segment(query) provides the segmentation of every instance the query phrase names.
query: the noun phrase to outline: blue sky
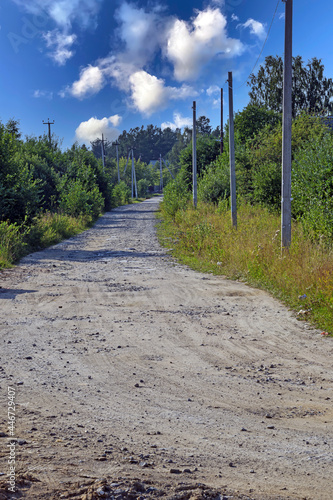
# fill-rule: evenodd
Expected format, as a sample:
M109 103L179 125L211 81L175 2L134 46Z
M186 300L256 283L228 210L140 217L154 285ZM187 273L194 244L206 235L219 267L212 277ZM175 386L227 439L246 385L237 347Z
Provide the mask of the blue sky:
M220 88L224 86L226 110L227 89L225 83L229 71L233 71L235 92L234 97L235 112L248 104L248 86L244 85L260 53L277 4L277 0L140 0L136 1L108 0L1 0L0 12L0 120L5 123L11 116L20 120L23 135L39 135L48 131L41 121L54 120L53 132L63 140L63 148L70 147L76 140L86 144L103 134L113 141L122 130L151 123L158 126L182 127L191 123L192 101L197 100L197 114L209 117L214 127L220 123ZM331 49L333 43L332 24L333 0L294 0L294 33L293 54L302 56L305 62L314 56L323 59L326 77L333 77L333 60ZM280 0L270 35L256 69L267 55L283 55L285 4Z

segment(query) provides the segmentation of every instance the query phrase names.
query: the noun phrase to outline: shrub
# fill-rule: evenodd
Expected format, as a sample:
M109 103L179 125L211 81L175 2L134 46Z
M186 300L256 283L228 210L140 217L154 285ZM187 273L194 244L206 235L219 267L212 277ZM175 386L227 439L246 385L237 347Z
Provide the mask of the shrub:
M175 221L176 213L180 211L186 209L188 202L190 198L190 194L188 191L187 186L184 180L178 177L169 183L164 190L164 197L161 206L162 211L165 215Z
M114 206L119 206L127 204L130 202L131 194L130 189L123 180L121 182L115 185L112 192L113 202Z
M331 245L333 238L333 136L327 133L324 137L306 145L303 149L298 152L293 163L292 176L293 215L301 220L306 233L315 239L324 236Z
M26 245L24 241L25 233L20 226L15 223L11 224L4 222L0 222L0 268L8 267L23 255L24 249Z

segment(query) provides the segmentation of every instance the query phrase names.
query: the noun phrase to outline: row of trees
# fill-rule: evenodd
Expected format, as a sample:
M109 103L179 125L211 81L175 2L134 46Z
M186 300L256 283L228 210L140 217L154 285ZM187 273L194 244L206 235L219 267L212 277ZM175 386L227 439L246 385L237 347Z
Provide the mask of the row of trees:
M319 60L313 59L305 68L300 56L294 59L295 74L294 72L292 143L293 158L292 173L292 209L294 218L301 220L307 232L314 238L325 237L326 241L333 242L333 140L332 133L324 117L332 112L333 82L323 76L324 69ZM252 75L250 79L250 102L246 108L236 114L234 120L237 194L251 204L258 203L269 207L273 210L280 210L281 200L282 124L281 115L282 95L279 90L279 86L282 81L282 59L269 56L256 76ZM225 149L223 154L219 156L218 145L212 134L199 134L197 148L198 196L202 201L225 205L230 195L228 136L228 127L225 129ZM180 171L175 181L170 184L165 193L166 207L172 217L185 206L191 195L192 183L192 146L190 142L180 153L179 158ZM302 74L302 79L298 81L297 74Z

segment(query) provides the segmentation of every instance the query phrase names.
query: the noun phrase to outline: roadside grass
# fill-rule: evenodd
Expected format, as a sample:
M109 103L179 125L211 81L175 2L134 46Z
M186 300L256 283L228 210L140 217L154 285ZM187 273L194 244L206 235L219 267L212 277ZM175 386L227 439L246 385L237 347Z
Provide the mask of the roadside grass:
M264 208L242 204L238 207L238 229L232 228L230 212L222 205L218 208L212 205L199 203L196 210L189 205L186 210L179 210L173 218L169 217L162 201L160 209L161 222L158 226L158 233L161 244L173 249L172 254L183 263L197 270L226 276L228 278L245 282L253 286L269 291L272 295L297 312L298 319L306 320L327 333L333 333L333 251L323 244L314 243L305 236L301 224L293 223L292 232L292 244L290 250L281 252L280 225L280 217Z
M56 213L46 213L33 219L32 224L28 226L24 225L12 224L5 222L0 222L0 269L11 267L21 258L31 252L42 249L55 244L63 240L79 233L91 226L92 222L91 217L86 216L82 216L75 218L67 215Z

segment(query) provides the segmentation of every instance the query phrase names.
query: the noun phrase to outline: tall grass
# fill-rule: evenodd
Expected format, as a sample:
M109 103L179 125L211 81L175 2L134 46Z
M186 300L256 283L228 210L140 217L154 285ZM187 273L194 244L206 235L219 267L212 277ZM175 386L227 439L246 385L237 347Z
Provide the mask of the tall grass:
M67 215L56 213L46 213L38 217L34 218L32 224L28 226L15 224L10 224L6 222L0 222L0 269L10 267L15 263L23 256L30 252L44 248L57 243L64 239L79 233L86 229L91 225L92 221L91 217L85 216L80 216L75 218Z
M163 220L159 231L161 242L174 249L173 254L183 262L198 270L206 271L224 275L232 279L238 279L267 290L299 313L299 318L305 318L324 330L333 333L333 252L323 245L312 242L305 236L301 224L293 224L292 233L292 244L290 250L281 252L280 233L280 217L259 206L240 205L238 213L238 226L237 230L232 227L230 214L222 204L217 210L215 206L201 203L196 210L189 206L186 210L179 210L172 220L162 202L161 211Z

